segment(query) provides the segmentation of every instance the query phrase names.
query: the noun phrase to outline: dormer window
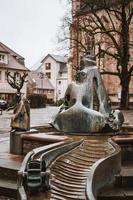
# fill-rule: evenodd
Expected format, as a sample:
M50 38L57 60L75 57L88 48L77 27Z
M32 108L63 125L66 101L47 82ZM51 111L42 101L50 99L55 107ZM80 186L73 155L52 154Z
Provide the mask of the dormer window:
M0 53L0 63L8 64L7 63L7 55L2 53Z

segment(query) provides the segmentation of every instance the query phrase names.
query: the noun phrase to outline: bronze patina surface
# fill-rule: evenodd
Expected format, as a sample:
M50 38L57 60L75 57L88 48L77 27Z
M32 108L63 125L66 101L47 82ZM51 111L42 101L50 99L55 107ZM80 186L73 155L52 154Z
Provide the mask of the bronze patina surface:
M54 120L52 124L58 130L66 132L86 132L88 133L103 132L118 131L121 127L124 120L123 114L118 110L112 110L110 106L109 99L106 91L98 68L95 61L89 55L84 57L81 61L81 70L77 72L77 77L76 81L71 83L68 87L66 91L64 99L64 103L61 107Z

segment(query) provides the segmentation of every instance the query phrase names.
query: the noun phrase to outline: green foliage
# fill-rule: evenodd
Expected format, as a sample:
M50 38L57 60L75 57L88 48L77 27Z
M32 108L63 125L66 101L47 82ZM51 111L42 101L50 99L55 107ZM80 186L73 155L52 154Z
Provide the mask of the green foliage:
M30 101L30 107L33 108L42 108L46 107L47 99L46 95L34 94L32 94L28 96L28 100Z

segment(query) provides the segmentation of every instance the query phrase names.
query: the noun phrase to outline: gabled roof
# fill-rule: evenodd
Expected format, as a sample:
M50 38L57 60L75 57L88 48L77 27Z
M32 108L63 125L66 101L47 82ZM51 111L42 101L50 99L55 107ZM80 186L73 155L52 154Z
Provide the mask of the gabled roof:
M67 62L67 58L64 56L52 54L48 54L47 57L46 55L42 61L42 64L48 57L52 57L56 62L62 63L66 63Z
M52 54L47 54L47 55L40 58L31 68L31 70L35 70L39 71L41 68L42 63L50 56L52 58L57 62L66 64L67 62L67 58L64 56Z
M9 53L5 48L2 47L4 46L0 44L0 52Z
M41 57L31 68L30 67L31 71L37 70L40 66L41 68L42 62L42 60L46 57L45 56Z
M1 42L0 43L0 52L4 52L9 53L13 56L15 56L19 58L23 58L24 59L23 57L11 49Z
M6 53L8 56L8 62L7 64L3 63L0 63L0 68L9 69L20 70L25 71L29 71L29 69L24 66L24 64L20 61L21 59L24 63L24 58L18 54L2 43L0 41L0 52Z
M33 83L34 82L36 86L35 87L39 89L41 89L54 90L54 87L53 86L45 74L40 72L34 71L32 71L28 73L28 78L29 82Z

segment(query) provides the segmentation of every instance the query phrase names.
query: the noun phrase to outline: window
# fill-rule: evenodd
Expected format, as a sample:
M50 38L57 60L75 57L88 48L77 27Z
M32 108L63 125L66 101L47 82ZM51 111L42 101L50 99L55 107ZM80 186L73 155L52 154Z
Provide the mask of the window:
M62 72L60 72L60 76L62 76Z
M0 63L4 63L7 64L7 55L3 54L0 54Z
M46 70L50 70L51 68L51 63L45 63L45 68Z
M51 73L50 72L46 72L46 76L50 79L51 79Z
M5 55L1 55L0 53L0 62L4 62L5 58Z
M5 80L7 80L7 70L5 73Z
M61 83L61 81L58 81L59 86Z

